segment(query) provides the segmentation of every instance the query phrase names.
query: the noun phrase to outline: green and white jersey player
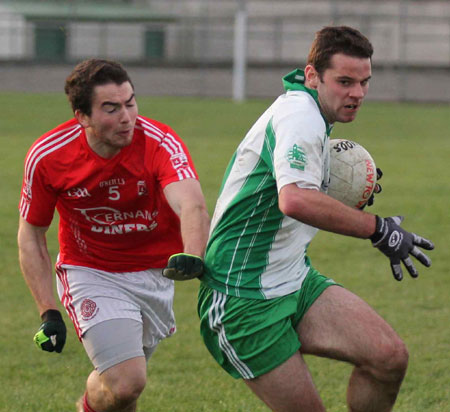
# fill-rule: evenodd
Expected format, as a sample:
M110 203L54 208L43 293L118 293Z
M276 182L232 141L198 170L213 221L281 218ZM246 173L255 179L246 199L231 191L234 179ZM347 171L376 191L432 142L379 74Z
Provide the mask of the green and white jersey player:
M201 333L206 346L219 365L235 378L243 378L248 387L273 411L325 411L324 407L302 355L309 354L348 362L354 365L347 393L348 408L352 411L391 411L407 367L408 353L405 345L392 328L364 301L313 268L306 254L307 247L319 229L368 240L389 258L395 279L402 280L402 261L413 278L419 275L409 255L416 257L424 266L431 266L431 261L418 247L430 250L434 247L431 242L400 227L401 217L383 218L345 205L326 194L329 177L329 135L334 122L348 123L354 120L368 91L373 49L368 39L355 29L343 26L324 28L318 32L312 45L304 71L297 70L284 77L286 93L279 97L255 123L238 148L227 169L213 218L205 259L205 272L201 280L198 305Z
M294 183L301 188L318 190L326 192L329 180L329 135L331 127L321 113L316 90L304 86L304 71L298 69L284 77L283 81L286 92L273 103L252 127L236 151L227 169L212 221L210 238L206 255L206 273L203 280L210 286L228 295L258 299L265 299L287 295L299 289L309 270L309 262L305 259L307 246L319 229L282 214L278 204L278 193L283 186Z

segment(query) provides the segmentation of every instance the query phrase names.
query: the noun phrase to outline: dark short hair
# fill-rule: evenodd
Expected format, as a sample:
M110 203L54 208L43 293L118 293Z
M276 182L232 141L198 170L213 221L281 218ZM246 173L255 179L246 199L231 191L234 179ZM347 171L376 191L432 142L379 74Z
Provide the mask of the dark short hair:
M120 63L114 61L98 59L88 59L76 65L71 74L67 77L64 90L67 95L73 111L79 110L90 117L92 110L92 99L95 86L113 83L120 85L128 81L134 89L133 85L126 71Z
M325 70L331 67L331 59L334 55L339 53L354 57L365 58L371 58L373 54L373 46L367 38L356 29L346 26L327 26L317 32L308 55L307 63L313 66L321 77Z

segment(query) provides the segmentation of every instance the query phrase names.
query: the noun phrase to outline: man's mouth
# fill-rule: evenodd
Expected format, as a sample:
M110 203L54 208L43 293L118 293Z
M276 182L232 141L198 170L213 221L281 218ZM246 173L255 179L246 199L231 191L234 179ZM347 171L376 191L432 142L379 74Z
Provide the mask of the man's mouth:
M355 110L359 107L358 106L357 104L349 104L344 106L346 109Z

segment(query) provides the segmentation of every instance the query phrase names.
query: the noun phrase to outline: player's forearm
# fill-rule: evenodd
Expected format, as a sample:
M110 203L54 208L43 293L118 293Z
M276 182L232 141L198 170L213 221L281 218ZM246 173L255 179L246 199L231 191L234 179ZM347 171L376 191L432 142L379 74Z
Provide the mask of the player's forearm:
M336 200L316 190L303 189L299 189L295 186L288 185L281 190L280 197L280 208L282 212L302 222L318 228L324 230L344 235L362 238L368 238L375 232L375 216L347 206Z
M187 253L203 257L205 250L209 232L209 226L210 224L209 215L203 202L199 204L190 205L183 209L182 210L180 216L181 232L184 248L184 252Z
M40 314L44 313L47 309L56 309L57 307L53 292L53 283L51 259L46 246L45 237L44 233L34 233L21 225L18 235L19 257L20 266L25 280L34 298Z
M186 179L184 180L172 183L166 186L164 190L165 195L170 205L174 211L180 218L181 234L184 248L183 252L194 255L203 257L209 233L209 227L210 221L202 191L199 182L194 179Z

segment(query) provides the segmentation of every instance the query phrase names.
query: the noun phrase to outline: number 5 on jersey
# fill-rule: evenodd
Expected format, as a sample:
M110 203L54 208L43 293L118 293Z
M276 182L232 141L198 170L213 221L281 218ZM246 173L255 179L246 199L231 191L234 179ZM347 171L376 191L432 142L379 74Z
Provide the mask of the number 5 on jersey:
M109 199L115 201L120 199L120 197L119 186L115 185L117 186L109 186Z

